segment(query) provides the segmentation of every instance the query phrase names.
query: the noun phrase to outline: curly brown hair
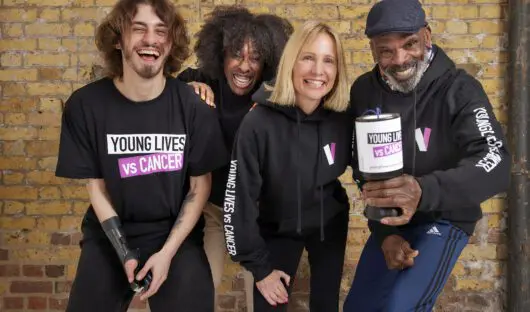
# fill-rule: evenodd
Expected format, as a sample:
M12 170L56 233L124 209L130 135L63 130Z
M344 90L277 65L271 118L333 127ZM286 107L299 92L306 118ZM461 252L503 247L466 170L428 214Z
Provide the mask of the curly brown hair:
M111 78L123 76L122 52L115 47L118 43L122 44L123 34L127 34L130 30L133 19L137 12L138 5L143 4L151 6L157 15L168 27L168 36L171 42L171 49L163 70L165 76L169 76L174 73L179 71L183 63L190 55L190 51L189 47L190 41L186 29L186 24L183 18L177 11L173 3L167 0L120 0L115 5L112 10L101 23L97 28L95 38L96 45L98 49L102 54L106 65L106 74Z
M199 69L213 79L220 79L224 74L224 63L225 51L230 55L236 55L242 48L246 41L250 40L259 54L263 65L263 73L262 80L272 79L276 73L276 69L284 47L289 37L293 31L293 27L289 21L276 15L268 14L253 15L247 8L237 5L218 6L210 13L200 31L196 34L197 40L194 50L197 56Z

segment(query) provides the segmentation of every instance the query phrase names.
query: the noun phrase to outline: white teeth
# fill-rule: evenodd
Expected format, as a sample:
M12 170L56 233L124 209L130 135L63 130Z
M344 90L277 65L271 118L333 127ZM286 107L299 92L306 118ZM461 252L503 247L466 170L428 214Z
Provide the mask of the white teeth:
M234 77L234 82L238 88L246 88L251 83L251 79L249 77L235 74L237 75L232 76Z
M150 50L139 50L138 53L140 54L151 55L157 57L159 56L159 52L158 51Z
M305 79L307 80L303 80L307 83L314 85L316 87L320 87L325 83L322 81L317 80L313 80Z

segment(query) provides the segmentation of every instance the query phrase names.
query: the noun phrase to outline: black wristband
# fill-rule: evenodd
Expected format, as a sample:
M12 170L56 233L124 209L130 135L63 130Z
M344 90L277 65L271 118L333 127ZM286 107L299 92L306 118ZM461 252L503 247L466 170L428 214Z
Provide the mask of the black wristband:
M116 252L122 263L124 263L131 259L138 259L137 253L129 249L127 245L126 238L122 229L119 217L115 216L102 222L101 225L107 237L113 246Z

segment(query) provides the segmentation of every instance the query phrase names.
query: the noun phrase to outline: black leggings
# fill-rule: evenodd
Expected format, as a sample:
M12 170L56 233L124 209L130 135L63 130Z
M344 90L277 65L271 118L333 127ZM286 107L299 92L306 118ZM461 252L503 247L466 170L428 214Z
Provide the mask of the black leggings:
M113 248L107 240L88 240L83 243L77 270L70 294L68 305L66 309L67 312L126 312L134 294L129 285L123 268ZM184 312L212 312L214 308L214 294L212 278L207 259L203 249L191 241L185 240L172 260L167 279L159 289L157 293L148 299L151 312L171 312L175 311ZM146 259L142 256L141 262L145 263Z
M274 269L283 271L291 277L290 287L287 289L290 294L298 266L304 246L307 250L310 269L310 312L339 312L339 296L345 252L348 227L348 212L342 212L331 220L325 227L325 240L321 242L319 230L306 236L299 238L277 236L273 237L265 237L266 242ZM275 307L270 305L254 285L254 312L277 311L287 311L287 304L279 305Z

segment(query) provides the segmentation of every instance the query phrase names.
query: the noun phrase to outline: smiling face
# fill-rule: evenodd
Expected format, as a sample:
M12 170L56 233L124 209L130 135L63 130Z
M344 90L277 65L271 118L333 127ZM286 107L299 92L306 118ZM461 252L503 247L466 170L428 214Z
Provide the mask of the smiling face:
M233 92L238 95L244 95L250 92L261 78L263 67L260 54L255 50L254 46L250 40L247 40L243 45L242 49L233 55L232 55L227 51L224 58L224 73L228 84Z
M298 105L318 105L324 96L326 96L332 89L335 83L337 76L337 59L335 43L333 39L329 34L322 32L315 36L313 40L309 41L302 47L294 65L292 78L296 97L296 101Z
M427 47L431 47L431 42L430 31L424 28L418 32L413 34L392 33L378 36L372 39L371 44L372 51L374 58L378 63L380 70L387 78L391 86L400 91L406 93L412 91L420 81L423 74L428 65L426 55Z
M124 74L133 72L145 79L149 79L163 74L163 68L168 57L171 46L168 34L168 27L156 14L152 7L148 5L142 4L138 6L137 13L133 19L129 29L125 32L122 38L122 42L119 46L122 51L124 70Z

